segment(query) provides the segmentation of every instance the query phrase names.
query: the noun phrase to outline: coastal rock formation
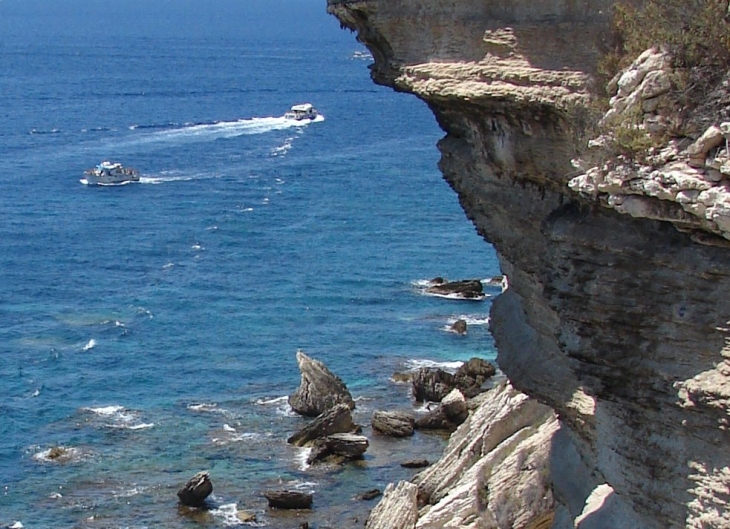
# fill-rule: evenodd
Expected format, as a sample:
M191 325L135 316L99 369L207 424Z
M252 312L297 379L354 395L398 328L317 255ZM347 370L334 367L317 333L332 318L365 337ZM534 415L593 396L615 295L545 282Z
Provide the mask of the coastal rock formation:
M432 285L427 288L426 292L433 294L437 294L441 296L452 296L456 298L467 299L479 299L483 298L483 287L480 280L462 280L449 282L434 280Z
M394 437L406 437L414 434L415 421L413 417L405 412L393 411L375 411L372 416L371 423L374 430L382 434Z
M351 411L348 405L343 403L335 406L312 421L293 435L288 438L288 443L297 446L304 446L316 439L339 433L349 433L354 431L358 428L353 421Z
M312 443L312 449L307 459L307 463L311 464L315 462L322 461L334 457L339 462L355 459L360 459L366 451L369 445L369 441L365 436L348 433L333 434L316 440Z
M306 416L315 417L328 410L339 403L346 403L350 409L354 409L355 404L350 393L341 379L335 375L321 362L310 357L301 351L297 351L296 358L301 374L300 386L288 399L289 404L295 412Z
M263 492L264 497L267 499L269 507L280 509L310 509L313 502L313 494L308 492L293 491L287 490L272 490Z
M205 500L212 492L213 488L209 472L202 471L197 473L179 490L177 494L181 504L191 507L201 507L205 505Z
M492 304L490 316L501 368L515 387L553 408L560 418L560 431L552 447L552 486L557 504L553 522L516 517L513 527L574 527L658 529L730 527L730 462L726 453L730 442L730 305L730 249L727 242L730 181L723 170L724 122L699 132L689 145L669 145L650 172L631 164L577 164L592 134L585 131L599 119L589 109L600 44L605 38L613 1L543 2L480 0L328 0L328 9L368 47L375 60L370 72L375 82L415 95L427 103L446 135L439 143L442 171L480 235L493 244L509 286ZM495 495L485 502L434 475L436 464L417 485L434 505L418 519L413 483L393 488L410 502L403 516L416 516L421 527L442 527L432 517L457 527L457 515L436 507L448 495L463 497L469 520L486 519L491 504L495 520L478 527L503 527L498 506L503 488L488 487ZM614 109L637 102L648 126L663 127L660 97L666 87L663 60L645 57L633 66L636 73L616 80ZM487 445L477 451L488 459Z
M558 428L557 421L549 408L517 391L508 384L502 384L479 397L481 401L475 410L452 436L442 458L437 463L415 476L413 483L401 482L397 486L389 485L381 502L371 515L365 527L378 529L456 527L470 529L494 528L507 529L522 527L547 528L553 517L554 501L550 486L548 469L550 447ZM414 519L411 525L399 525L388 512L402 512L405 519Z

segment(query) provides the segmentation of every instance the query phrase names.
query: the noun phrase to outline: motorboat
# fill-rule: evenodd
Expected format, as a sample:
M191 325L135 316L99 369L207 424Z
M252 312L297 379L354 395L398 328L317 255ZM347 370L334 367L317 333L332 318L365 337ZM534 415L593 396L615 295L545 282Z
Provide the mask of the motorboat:
M304 120L308 119L310 120L315 119L318 115L317 111L312 104L308 103L300 104L292 106L290 110L285 113L284 117L288 119L300 120Z
M119 162L104 161L92 168L85 171L84 175L87 185L114 185L123 184L131 182L138 182L140 178L139 172L135 169L129 167L125 167Z

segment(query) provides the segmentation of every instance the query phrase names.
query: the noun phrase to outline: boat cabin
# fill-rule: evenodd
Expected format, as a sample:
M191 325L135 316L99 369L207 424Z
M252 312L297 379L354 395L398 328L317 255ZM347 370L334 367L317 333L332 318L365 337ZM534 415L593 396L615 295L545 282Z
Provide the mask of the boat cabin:
M317 112L313 105L308 103L291 106L290 110L284 114L286 118L299 120L306 119L313 119L317 117Z

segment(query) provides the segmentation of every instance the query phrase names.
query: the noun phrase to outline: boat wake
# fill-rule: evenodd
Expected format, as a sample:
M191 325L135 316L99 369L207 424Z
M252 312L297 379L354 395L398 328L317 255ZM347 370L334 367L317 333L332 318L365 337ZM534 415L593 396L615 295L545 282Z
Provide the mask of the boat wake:
M134 141L141 143L176 143L213 141L220 139L228 139L246 135L252 135L263 134L274 131L305 127L311 123L324 121L324 117L320 116L312 120L296 120L288 119L283 117L263 117L237 120L233 121L220 121L189 124L168 128L157 129L156 127L135 125L129 128L133 130L140 130L144 133ZM153 132L147 131L153 128Z

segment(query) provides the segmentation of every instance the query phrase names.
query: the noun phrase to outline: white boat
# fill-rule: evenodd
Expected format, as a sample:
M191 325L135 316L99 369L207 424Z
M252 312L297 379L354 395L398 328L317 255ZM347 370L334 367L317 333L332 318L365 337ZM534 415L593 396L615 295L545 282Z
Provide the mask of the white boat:
M140 179L139 173L136 169L125 167L120 163L107 161L103 161L91 169L85 170L84 175L87 185L106 185L121 184L131 182L138 182Z
M290 110L285 113L284 117L288 119L301 120L309 119L310 120L314 119L318 116L318 112L312 105L308 103L293 105Z

